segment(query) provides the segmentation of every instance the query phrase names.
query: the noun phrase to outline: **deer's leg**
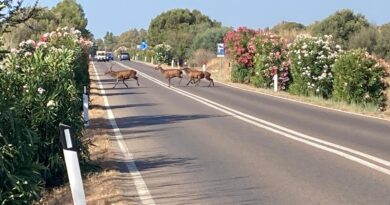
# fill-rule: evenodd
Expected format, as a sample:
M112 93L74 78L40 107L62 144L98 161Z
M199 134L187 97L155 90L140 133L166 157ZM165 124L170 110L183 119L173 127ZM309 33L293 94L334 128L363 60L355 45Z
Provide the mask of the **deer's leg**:
M182 76L179 76L180 80L179 81L179 86L182 80Z
M213 79L209 78L209 80L210 82L208 87L210 87L211 84L214 88L214 84Z
M128 86L125 82L125 79L122 80L122 81L124 85L128 88Z
M169 82L171 82L171 78L168 78L168 86L169 88L171 83Z
M195 86L199 86L199 85L201 78L198 77L197 81L194 81Z
M132 77L137 81L137 85L140 86L138 79L138 77L136 76Z
M192 76L186 85L187 87L189 84L193 79L193 78Z
M113 88L115 88L118 83L119 83L119 79L117 79L117 81Z
M191 77L191 84L195 84L196 83L195 78L196 77Z

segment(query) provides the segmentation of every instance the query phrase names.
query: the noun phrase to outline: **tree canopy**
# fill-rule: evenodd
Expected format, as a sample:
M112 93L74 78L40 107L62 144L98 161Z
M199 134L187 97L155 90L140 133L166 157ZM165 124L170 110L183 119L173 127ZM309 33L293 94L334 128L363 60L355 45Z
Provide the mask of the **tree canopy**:
M151 22L148 31L147 39L150 45L152 46L163 43L167 43L173 47L174 57L180 61L183 60L191 44L193 39L198 33L203 32L209 28L216 27L220 27L221 23L212 20L207 16L203 15L200 11L196 10L191 11L187 9L174 9L163 13L154 18Z
M390 60L390 23L388 23L380 27L379 28L379 33L377 41L377 44L374 50L374 53L381 57L385 58L388 60Z
M114 50L114 46L115 46L117 41L117 37L112 34L114 33L110 32L106 32L105 36L103 37L104 41L104 46L105 50L112 51Z
M4 1L0 1L0 33L8 32L10 27L13 27L26 21L35 15L37 10L37 6L38 0L36 0L33 6L31 7L23 7L23 4L24 0L17 0L16 2L13 0L2 0Z
M63 0L57 4L52 10L52 11L56 17L56 21L58 21L57 27L58 26L63 27L67 26L68 27L73 27L79 30L85 35L89 34L89 31L86 30L86 28L88 21L86 17L83 9L81 5L76 2L76 0Z
M303 24L295 22L282 21L282 22L278 24L271 28L271 31L278 34L285 32L297 31L304 30L305 28L305 26Z
M223 43L223 41L224 37L229 29L230 28L225 27L222 27L218 28L212 28L208 29L203 32L196 35L191 46L191 51L195 51L199 49L205 49L211 52L216 53L216 49L217 43Z
M51 9L45 8L36 8L35 13L28 20L9 29L9 32L4 35L5 45L7 47L15 47L18 43L22 41L30 38L36 40L38 40L42 34L46 32L55 30L59 27L73 27L81 31L83 36L90 37L93 35L86 29L87 21L84 12L81 6L74 0L63 0Z
M139 29L141 30L135 29L131 29L127 31L120 34L118 38L117 39L117 44L116 48L122 46L124 46L128 48L136 48L136 45L140 44L143 40L146 40L147 31L144 29Z
M352 10L346 9L345 10L341 10L319 22L315 23L311 28L312 32L316 35L332 35L337 43L341 45L345 48L347 48L350 37L362 29L367 27L370 25L367 19L363 15L359 14L354 14Z

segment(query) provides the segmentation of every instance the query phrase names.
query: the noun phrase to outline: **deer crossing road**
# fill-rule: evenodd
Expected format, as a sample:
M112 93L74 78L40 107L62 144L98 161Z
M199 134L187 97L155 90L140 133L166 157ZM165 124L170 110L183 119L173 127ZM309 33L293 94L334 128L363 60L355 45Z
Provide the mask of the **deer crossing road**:
M129 149L134 155L135 163L143 178L148 189L156 204L390 204L390 121L364 117L325 109L224 86L216 82L214 87L207 87L208 83L204 81L197 87L177 84L180 79L170 81L175 85L168 88L164 77L151 67L134 62L118 63L114 64L113 71L128 68L136 69L141 87L130 81L128 89L124 87L112 89L112 77L103 75L101 81L117 124ZM109 67L109 63L96 63L98 73L103 74Z

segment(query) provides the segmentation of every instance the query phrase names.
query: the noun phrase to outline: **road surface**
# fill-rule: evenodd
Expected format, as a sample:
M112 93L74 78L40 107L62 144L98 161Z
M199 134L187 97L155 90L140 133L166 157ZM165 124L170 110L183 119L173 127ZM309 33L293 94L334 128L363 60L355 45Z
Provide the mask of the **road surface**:
M121 61L114 63L113 71L132 67L138 71L140 88L134 80L127 81L129 88L120 83L112 90L115 81L112 77L104 75L110 64L101 62L94 63L117 126L129 151L133 156L138 170L155 204L215 204L219 205L240 204L358 204L367 205L379 204L390 205L390 121L359 116L303 104L230 87L216 82L214 87L207 87L208 82L204 80L199 87L185 86L188 80L184 78L180 86L175 78L171 89L166 87L167 80L157 71L148 66L134 62ZM126 172L130 167L123 166ZM96 76L92 75L93 79L97 80Z

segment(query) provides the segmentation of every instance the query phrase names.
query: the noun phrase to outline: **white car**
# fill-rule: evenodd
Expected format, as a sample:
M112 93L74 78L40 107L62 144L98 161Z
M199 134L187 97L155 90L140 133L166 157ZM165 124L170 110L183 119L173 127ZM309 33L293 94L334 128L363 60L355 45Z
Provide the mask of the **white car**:
M108 59L105 51L97 51L96 53L96 57L95 57L98 62L101 61L105 62L109 60Z

